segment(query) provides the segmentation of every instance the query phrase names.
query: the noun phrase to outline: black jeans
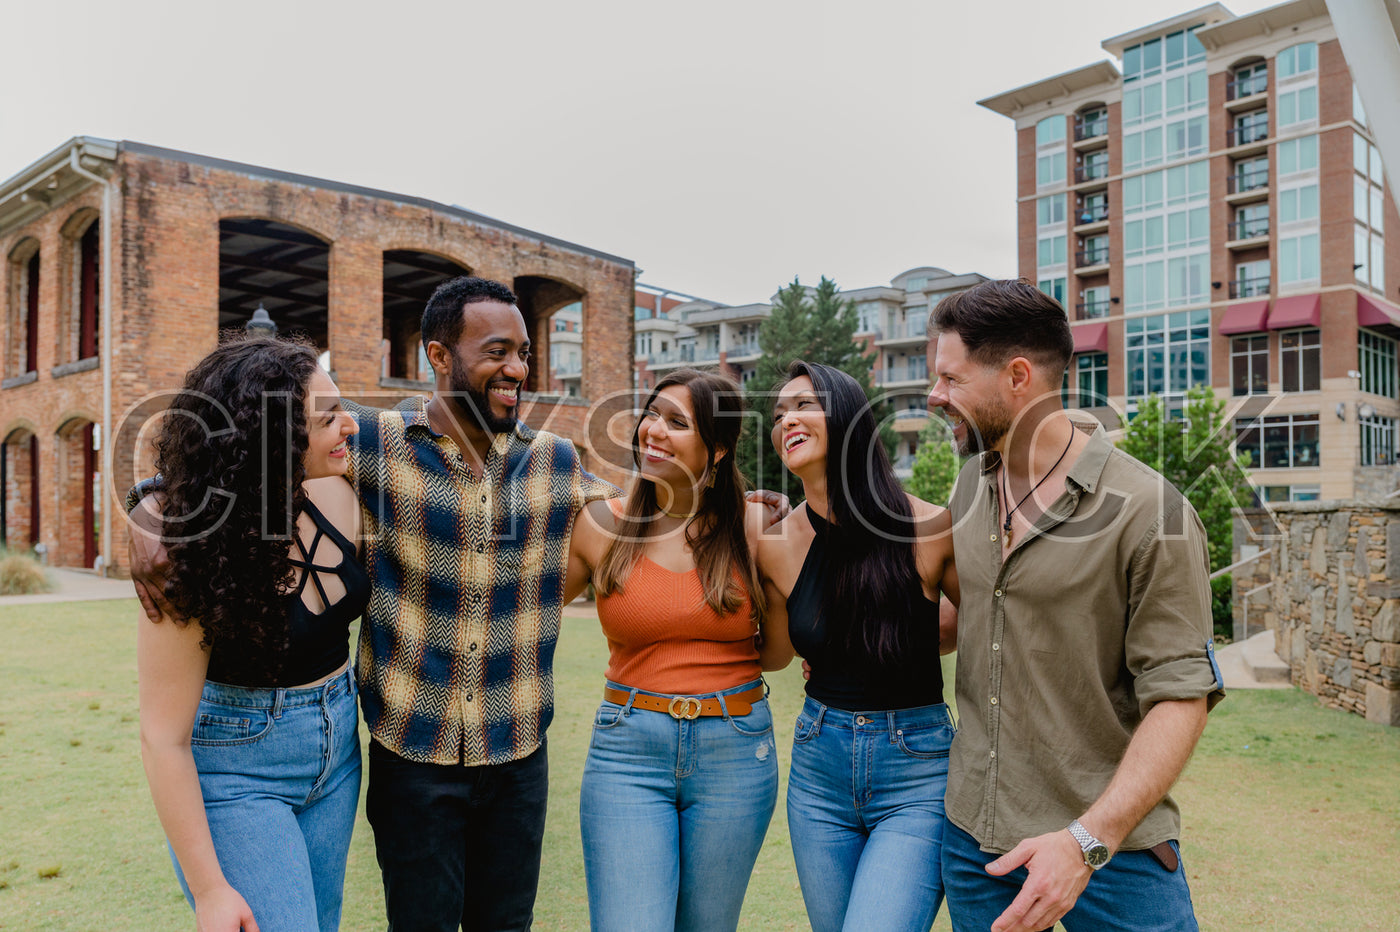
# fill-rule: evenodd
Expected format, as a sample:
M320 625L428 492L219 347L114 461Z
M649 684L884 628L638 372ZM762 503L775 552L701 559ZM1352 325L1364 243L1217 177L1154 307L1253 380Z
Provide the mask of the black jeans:
M423 764L405 760L372 740L370 745L367 815L374 832L377 858L382 874L390 932L455 932L459 924L467 932L503 932L530 929L538 884L547 799L547 754L544 745L525 759L505 764L477 766Z

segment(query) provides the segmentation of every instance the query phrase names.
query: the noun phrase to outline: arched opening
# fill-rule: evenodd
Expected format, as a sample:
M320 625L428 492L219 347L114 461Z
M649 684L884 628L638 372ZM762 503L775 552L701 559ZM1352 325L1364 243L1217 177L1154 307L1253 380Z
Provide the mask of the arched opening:
M12 378L38 371L39 302L41 257L38 239L25 238L11 250L8 258L10 286L7 303L8 337L5 360L5 377Z
M421 320L424 307L436 288L453 278L470 274L470 270L454 261L434 254L411 250L392 250L383 253L383 337L385 352L380 376L387 378L429 381L432 377L421 342Z
M550 372L552 320L555 313L574 303L580 303L579 324L582 333L583 310L586 306L586 293L575 286L553 279L537 276L520 276L515 279L513 288L518 298L518 304L526 323L532 346L533 364L525 387L527 391L550 392ZM586 384L582 381L582 364L580 370L580 395L586 395Z
M50 557L55 565L93 567L97 558L99 537L96 506L98 498L100 436L96 424L87 418L75 417L66 421L57 431L59 502L57 551Z
M95 358L98 354L100 283L100 214L88 207L75 213L65 224L62 231L65 244L65 254L63 258L64 296L60 321L58 359L65 362Z
M39 542L40 517L39 462L38 439L37 434L26 428L17 428L8 434L0 448L0 485L3 489L3 506L0 510L0 539L8 549L30 548Z
M219 329L243 329L261 305L282 334L306 336L323 352L329 349L328 326L329 243L313 234L282 223L254 218L228 218L220 220L219 282Z

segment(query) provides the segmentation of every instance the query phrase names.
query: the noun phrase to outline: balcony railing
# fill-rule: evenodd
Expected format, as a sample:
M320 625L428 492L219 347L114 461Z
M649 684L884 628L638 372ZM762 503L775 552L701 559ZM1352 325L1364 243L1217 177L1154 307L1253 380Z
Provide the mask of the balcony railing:
M1268 139L1268 129L1267 122L1239 125L1227 131L1227 148L1262 141Z
M1075 253L1076 266L1082 268L1109 263L1109 246L1101 246L1090 249L1080 250Z
M720 355L718 347L707 347L705 348L697 348L694 354L694 361L701 363L709 363L718 362Z
M1269 276L1264 276L1243 277L1229 282L1229 298L1243 298L1269 295Z
M1269 235L1270 225L1268 216L1238 221L1228 224L1228 241L1251 239Z
M1091 181L1106 179L1109 174L1109 168L1106 160L1087 163L1076 167L1074 173L1075 183L1079 184Z
M581 362L565 362L565 363L552 367L552 374L557 378L562 379L581 375L582 367Z
M885 385L899 382L912 381L928 381L928 371L926 366L895 366L882 369L877 375L877 384Z
M1264 167L1247 171L1237 172L1227 177L1227 190L1229 194L1243 193L1268 186L1268 167Z
M1106 300L1089 301L1076 304L1077 319L1090 319L1109 316L1111 301Z
M1081 207L1077 216L1077 224L1081 225L1090 223L1094 223L1104 221L1108 219L1109 209L1107 204L1096 204L1088 207Z
M693 347L685 347L687 348L649 354L647 357L649 365L667 365L684 363L686 364L695 362L695 352Z
M1108 121L1106 116L1088 121L1075 122L1075 142L1107 135L1108 131Z
M1233 78L1227 81L1226 90L1226 101L1234 100L1265 92L1267 88L1267 74L1260 73L1237 79Z
M752 342L732 345L727 351L727 358L742 357L761 354L761 348L757 341Z

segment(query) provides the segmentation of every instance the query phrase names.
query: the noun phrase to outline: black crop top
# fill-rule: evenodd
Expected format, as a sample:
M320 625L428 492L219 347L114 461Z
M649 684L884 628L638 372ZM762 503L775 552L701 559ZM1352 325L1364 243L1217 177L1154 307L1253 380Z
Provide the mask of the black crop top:
M919 607L925 610L907 626L908 645L894 667L873 668L840 646L831 644L826 621L825 580L830 568L826 542L832 526L808 506L807 515L816 534L787 601L790 639L795 649L811 665L811 675L806 684L806 694L828 706L850 712L914 708L943 702L943 690L939 645L939 606L920 592Z
M355 546L308 499L305 511L316 528L310 547L303 544L298 534L295 538L301 557L290 557L290 562L304 571L295 590L287 595L288 647L279 667L260 658L237 656L239 645L215 643L211 649L207 678L215 682L248 687L283 687L313 682L334 672L347 662L349 655L348 636L350 623L362 614L369 600L371 586L369 577L357 558ZM313 564L310 559L324 535L340 550L341 560L335 565ZM339 578L346 592L331 605L320 574L329 574ZM315 586L325 608L319 613L312 612L301 599L308 580Z

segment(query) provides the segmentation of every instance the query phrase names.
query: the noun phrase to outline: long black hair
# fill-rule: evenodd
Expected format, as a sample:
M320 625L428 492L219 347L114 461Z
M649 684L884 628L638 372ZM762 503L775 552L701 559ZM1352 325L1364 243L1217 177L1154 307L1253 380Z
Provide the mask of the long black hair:
M827 622L837 642L876 665L893 664L908 642L907 627L921 607L922 593L914 551L915 529L911 505L897 478L879 434L872 407L859 383L844 371L825 365L796 360L789 366L783 384L802 376L809 378L826 418L827 443L826 474L829 519L838 529L826 541L831 569L824 581Z
M182 390L167 411L155 446L157 467L165 480L164 531L172 571L166 592L179 614L178 622L199 621L205 647L235 637L240 648L221 658L226 662L266 666L269 656L277 657L287 638L287 594L296 576L289 558L289 540L306 499L304 455L308 444L306 401L309 381L317 365L316 351L310 345L267 337L239 335L219 346L188 372Z

